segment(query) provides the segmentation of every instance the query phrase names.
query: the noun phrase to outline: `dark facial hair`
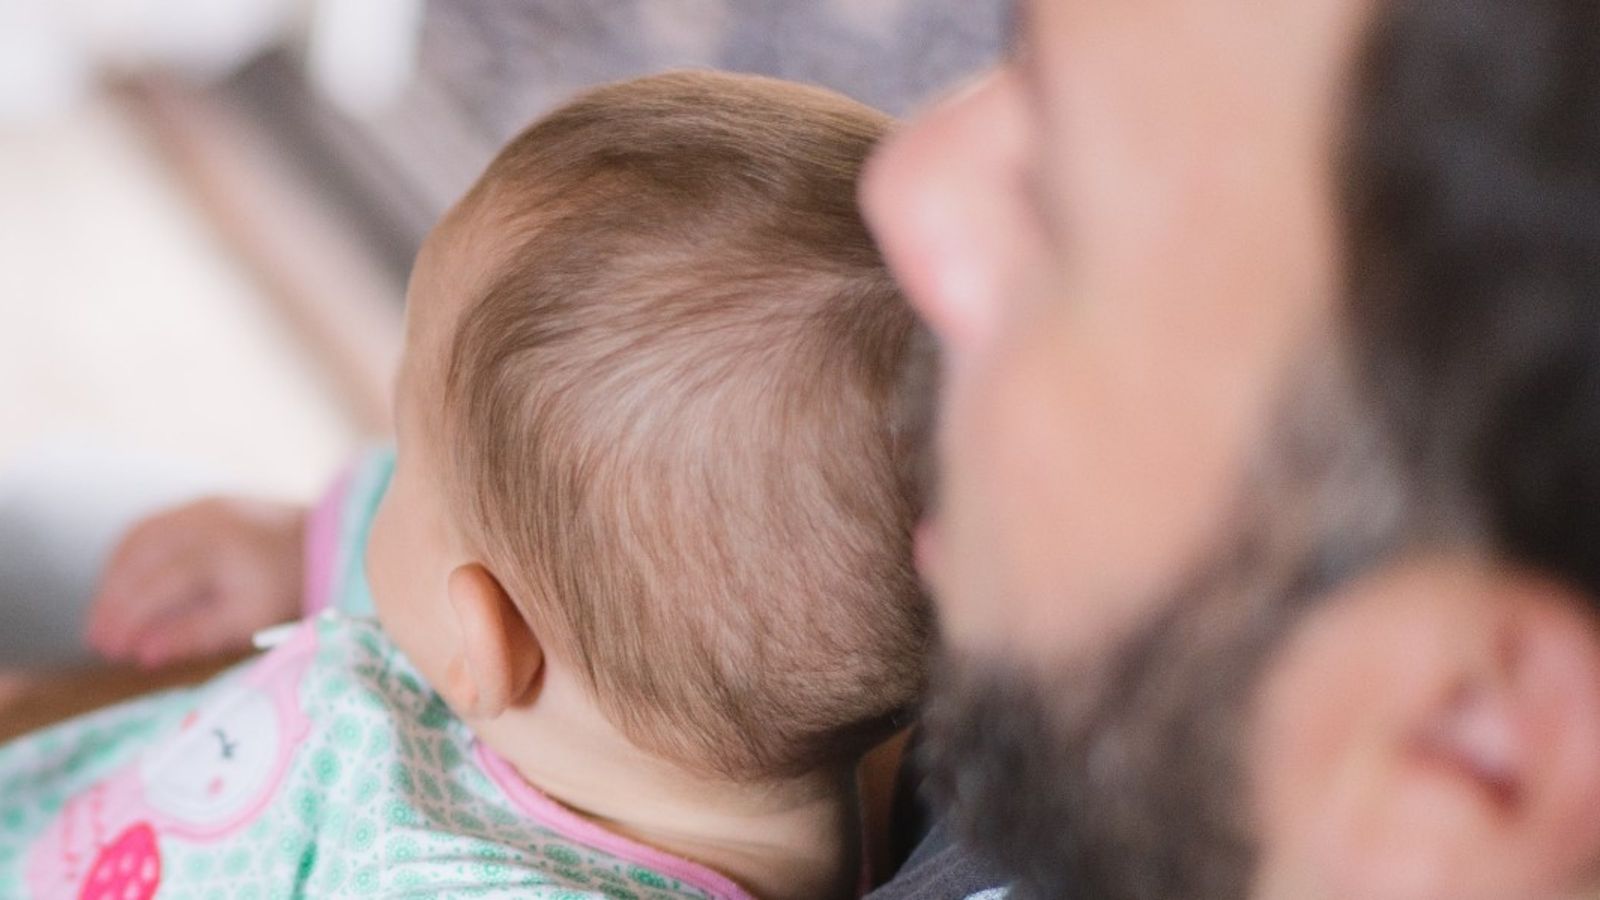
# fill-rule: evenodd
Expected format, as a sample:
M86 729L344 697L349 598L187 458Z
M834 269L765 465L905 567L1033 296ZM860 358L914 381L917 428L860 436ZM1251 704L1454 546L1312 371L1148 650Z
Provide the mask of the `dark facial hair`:
M923 757L935 805L947 813L957 837L1016 879L1012 897L1108 900L1233 900L1249 895L1258 848L1248 811L1249 775L1243 764L1252 699L1275 653L1306 615L1340 585L1406 546L1408 502L1395 476L1392 455L1339 377L1339 366L1315 367L1280 418L1263 465L1255 466L1224 546L1164 600L1140 607L1156 611L1139 628L1091 659L1052 663L945 651L928 707ZM1061 598L1063 618L1071 616L1071 599Z

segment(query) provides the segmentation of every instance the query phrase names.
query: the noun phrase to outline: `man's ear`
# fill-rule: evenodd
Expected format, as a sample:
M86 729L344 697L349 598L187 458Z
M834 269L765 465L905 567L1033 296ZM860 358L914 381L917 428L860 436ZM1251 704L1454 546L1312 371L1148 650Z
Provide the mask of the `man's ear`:
M1600 856L1600 640L1594 603L1544 578L1464 560L1435 559L1397 564L1349 590L1309 617L1273 668L1262 696L1257 742L1258 798L1268 845L1267 884L1300 896L1555 897L1592 889Z
M543 665L542 647L538 638L499 581L483 565L472 563L457 567L447 578L447 595L459 637L456 653L449 662L441 692L450 705L466 718L493 719L512 707L528 702L536 688Z

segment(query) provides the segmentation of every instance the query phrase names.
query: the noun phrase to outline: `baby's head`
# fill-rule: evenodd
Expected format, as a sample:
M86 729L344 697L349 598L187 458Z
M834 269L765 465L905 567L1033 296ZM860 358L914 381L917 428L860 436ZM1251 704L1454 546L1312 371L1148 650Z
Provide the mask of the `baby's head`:
M637 747L679 764L736 779L778 778L851 763L919 697L932 628L910 562L913 502L889 408L897 370L915 327L856 211L855 184L862 163L889 120L834 93L750 77L681 72L597 89L555 112L514 139L424 246L412 278L406 354L397 391L398 469L375 529L368 565L385 627L467 720L516 712L521 685L537 686L540 665L574 673L609 721Z

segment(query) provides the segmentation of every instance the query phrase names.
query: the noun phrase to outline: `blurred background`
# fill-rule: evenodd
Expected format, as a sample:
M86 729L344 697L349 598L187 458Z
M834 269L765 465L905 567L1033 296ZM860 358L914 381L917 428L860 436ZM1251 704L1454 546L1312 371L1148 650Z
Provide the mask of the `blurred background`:
M398 347L403 288L411 257L431 223L468 185L500 144L534 117L584 85L679 66L711 66L818 82L900 115L999 54L1006 4L1000 0L0 0L0 498L70 464L91 483L207 484L264 494L309 498L356 443L387 433L387 380Z

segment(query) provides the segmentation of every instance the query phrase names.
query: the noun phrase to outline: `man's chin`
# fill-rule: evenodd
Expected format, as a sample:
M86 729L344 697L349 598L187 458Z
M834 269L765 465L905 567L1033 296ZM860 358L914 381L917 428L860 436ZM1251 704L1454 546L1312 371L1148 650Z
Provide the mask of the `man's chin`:
M926 715L922 756L934 802L960 840L1015 880L1013 899L1075 897L1111 900L1235 900L1245 895L1254 858L1252 846L1235 826L1231 742L1218 736L1207 716L1221 707L1198 695L1146 704L1147 698L1120 692L1081 673L1062 672L1049 676L997 659L954 656L941 664Z

